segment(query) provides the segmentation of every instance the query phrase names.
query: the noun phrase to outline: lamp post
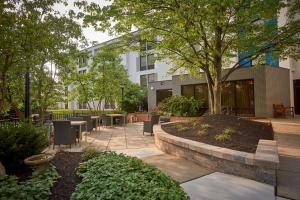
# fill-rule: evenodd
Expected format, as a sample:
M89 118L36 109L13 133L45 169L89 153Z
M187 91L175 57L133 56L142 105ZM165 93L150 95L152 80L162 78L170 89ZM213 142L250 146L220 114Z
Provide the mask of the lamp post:
M121 93L122 97L121 102L121 110L123 110L123 106L124 96L124 85L122 84L120 85L121 89Z
M29 121L30 107L30 79L29 70L27 69L25 73L25 91L24 108L24 115L26 120Z

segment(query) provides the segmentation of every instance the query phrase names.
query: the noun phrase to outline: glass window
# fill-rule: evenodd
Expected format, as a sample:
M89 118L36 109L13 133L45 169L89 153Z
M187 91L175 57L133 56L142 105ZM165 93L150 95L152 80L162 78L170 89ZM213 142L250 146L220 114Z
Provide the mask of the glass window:
M154 54L151 54L147 56L147 61L148 69L154 69L154 65L155 61Z
M157 105L165 99L172 96L172 90L170 89L165 89L163 90L157 90L156 93L156 101Z
M147 87L147 75L141 75L140 78L140 85L143 87Z
M236 106L238 109L239 113L243 113L248 114L252 113L254 110L254 87L253 80L248 80L246 81L236 81Z
M190 97L194 97L194 85L185 85L183 86L182 87L182 95L185 96Z
M208 91L207 84L201 84L199 85L195 85L195 99L200 99L198 100L202 99L208 102Z
M141 56L140 59L140 71L148 70L147 69L147 61L146 56Z
M222 86L221 97L222 107L227 107L234 108L235 106L235 86L233 82L224 82Z

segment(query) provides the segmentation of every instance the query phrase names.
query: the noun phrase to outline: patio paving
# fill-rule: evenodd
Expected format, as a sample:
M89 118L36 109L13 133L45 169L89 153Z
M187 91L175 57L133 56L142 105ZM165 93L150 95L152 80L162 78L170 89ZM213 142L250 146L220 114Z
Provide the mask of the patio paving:
M220 200L218 199L227 200L274 200L274 188L270 185L269 185L240 177L235 176L218 172L216 172L209 175L181 184L181 185L187 193L190 196L191 200Z

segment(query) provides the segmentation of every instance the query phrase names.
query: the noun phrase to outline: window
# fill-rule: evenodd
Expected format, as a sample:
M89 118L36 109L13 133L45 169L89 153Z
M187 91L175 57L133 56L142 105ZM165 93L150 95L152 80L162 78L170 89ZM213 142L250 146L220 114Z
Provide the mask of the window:
M78 61L79 63L79 67L82 67L87 66L87 58L83 57L80 57Z
M77 73L82 74L86 73L86 72L85 68L84 70L81 70Z
M154 69L154 65L155 61L154 54L149 54L151 55L147 55L147 63L148 69Z
M223 83L222 90L222 96L221 102L222 100L222 107L230 110L231 111L235 112L235 114L248 114L253 115L254 113L254 81L252 80L240 80L238 81L230 81Z
M140 66L140 71L148 70L147 69L147 57L145 56L141 56L140 59L140 63L141 61Z
M140 71L148 70L153 69L154 69L154 65L155 61L154 54L151 53L150 55L149 51L146 55L141 55L140 58ZM141 47L141 51L147 52L148 51L152 49L152 47L149 42L148 42L144 40L140 42Z
M156 103L157 105L165 99L172 96L172 90L170 89L164 89L162 90L157 90L156 93Z
M148 85L147 80L147 75L141 75L140 78L140 85L143 87L147 87L147 83Z
M183 96L192 97L198 100L204 100L208 106L208 91L207 84L198 84L196 85L183 85L182 88L182 92L181 92Z
M155 73L151 73L153 74L149 74L141 75L140 78L140 85L143 87L147 87L149 82L153 82L157 81L157 74Z

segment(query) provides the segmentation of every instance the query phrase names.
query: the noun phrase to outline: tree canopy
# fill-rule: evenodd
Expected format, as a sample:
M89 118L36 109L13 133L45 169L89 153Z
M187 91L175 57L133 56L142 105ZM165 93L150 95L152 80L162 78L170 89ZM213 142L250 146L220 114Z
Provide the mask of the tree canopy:
M284 0L250 0L191 0L187 1L169 0L114 0L110 5L102 7L96 3L89 4L85 1L81 1L76 4L85 11L79 16L84 16L84 23L93 25L97 30L108 30L114 34L125 34L123 39L130 43L130 47L135 45L134 41L147 40L155 50L157 58L162 59L168 58L172 63L172 72L181 69L188 70L192 76L204 74L207 80L209 92L211 112L216 114L221 112L221 94L222 84L232 72L241 67L243 63L253 60L265 60L266 53L273 58L282 55L288 55L292 48L299 48L299 21L294 18L299 9L299 3L286 4ZM288 22L285 26L277 27L277 16L282 9L288 7L290 11L288 15ZM138 33L131 33L133 27L137 29ZM237 54L241 54L239 62L237 60Z
M61 68L66 67L68 61L67 57L73 52L77 51L78 41L83 41L80 25L69 15L65 15L54 10L54 6L61 3L66 4L67 2L63 0L33 0L29 1L23 0L5 0L0 2L0 91L0 113L4 113L8 110L14 110L18 115L22 116L22 108L24 96L24 75L25 71L29 71L32 78L31 83L34 89L32 93L32 98L33 108L40 112L44 111L51 105L55 104L59 93L58 86L60 88L57 76ZM55 65L55 69L50 67L50 63Z

